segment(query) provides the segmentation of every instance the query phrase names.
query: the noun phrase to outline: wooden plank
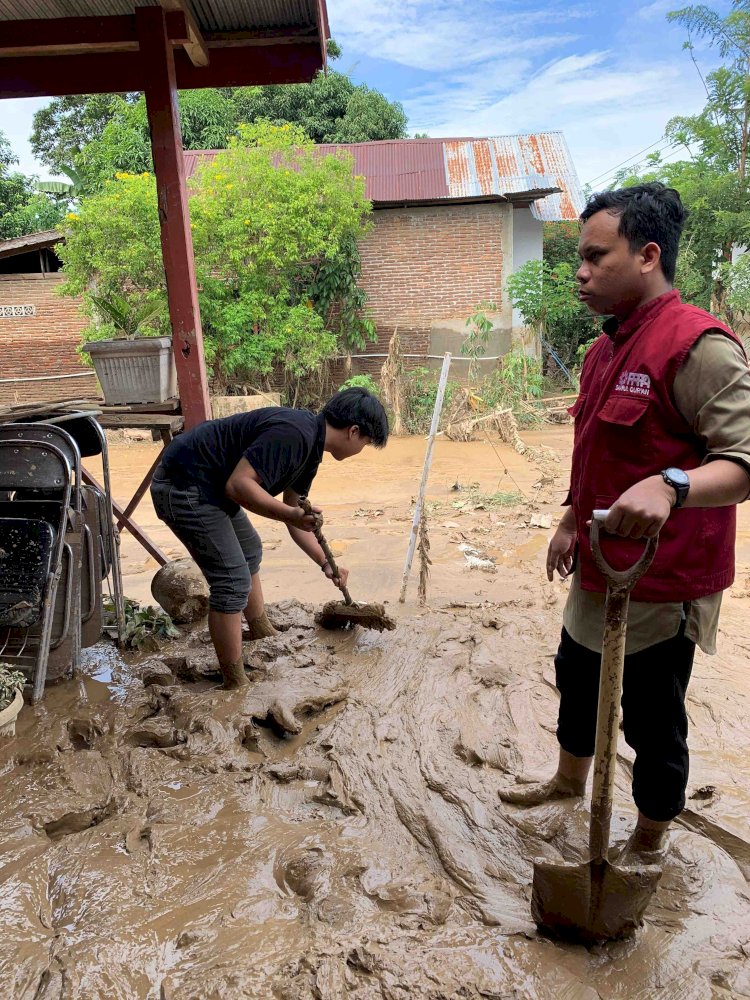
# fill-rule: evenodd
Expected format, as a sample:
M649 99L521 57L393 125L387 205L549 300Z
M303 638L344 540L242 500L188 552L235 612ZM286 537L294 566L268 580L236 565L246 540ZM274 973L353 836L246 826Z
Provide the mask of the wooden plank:
M145 92L156 180L162 249L179 392L186 427L190 428L210 418L211 412L206 372L184 167L173 53L166 36L164 10L156 7L139 7L136 12L141 49L148 71Z
M110 52L138 51L139 46L135 18L132 14L94 17L66 17L50 19L26 19L4 22L0 44L0 57L17 57L41 54L50 55L85 53L94 50ZM168 14L167 33L172 44L190 44L190 34L186 12L178 6Z
M58 96L81 93L118 93L145 90L147 83L148 57L142 51L105 53L79 53L72 55L42 55L26 56L0 61L0 99L42 96ZM176 82L178 89L188 89L310 82L322 65L318 38L291 44L270 44L265 46L209 48L212 62L206 67L195 67L185 52L179 48L174 51Z
M131 533L146 551L162 566L169 562L169 558L161 550L150 538L146 532L131 518L125 518L125 511L112 497L112 506L114 511ZM104 487L84 468L81 469L84 481L93 486L101 492L105 493Z
M159 403L142 404L102 405L101 410L104 414L139 413L153 413L157 414L172 413L178 413L180 408L180 400L175 398Z
M165 428L174 433L179 433L183 428L185 419L182 415L138 413L124 414L104 414L99 418L99 422L102 427L109 430L124 429L144 429L160 431Z
M210 61L209 50L198 26L191 12L183 0L160 0L162 8L170 14L182 13L185 17L189 38L182 44L194 67L207 67Z

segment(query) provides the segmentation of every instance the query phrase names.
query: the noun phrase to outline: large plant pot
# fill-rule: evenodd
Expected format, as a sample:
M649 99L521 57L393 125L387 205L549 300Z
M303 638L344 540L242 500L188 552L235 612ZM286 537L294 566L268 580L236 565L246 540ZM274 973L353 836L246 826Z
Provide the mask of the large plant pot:
M14 736L16 720L24 704L22 692L16 689L15 697L12 702L4 709L0 713L0 739Z
M107 405L118 405L135 403L160 403L177 395L176 373L170 337L140 337L133 340L117 340L97 341L86 344L83 349L90 355Z

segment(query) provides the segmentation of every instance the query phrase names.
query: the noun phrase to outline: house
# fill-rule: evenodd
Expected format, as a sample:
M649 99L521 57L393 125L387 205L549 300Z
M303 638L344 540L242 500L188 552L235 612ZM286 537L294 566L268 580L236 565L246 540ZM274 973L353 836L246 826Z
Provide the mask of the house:
M354 372L379 372L393 332L398 327L403 351L414 364L436 363L449 350L459 359L466 319L481 302L496 305L488 314L494 326L485 351L490 365L515 344L534 354L539 346L529 340L520 317L511 307L505 291L505 278L530 259L541 259L544 221L577 220L585 200L562 132L471 139L418 139L317 146L320 155L346 149L353 155L355 171L366 178L366 192L374 206L374 226L361 246L362 280L379 338L352 362ZM55 294L61 280L53 247L61 236L53 231L0 242L0 342L3 348L0 370L0 402L81 397L94 392L94 378L75 353L84 324L77 301ZM217 150L184 152L186 176L191 177L198 164L215 157Z
M54 247L63 239L55 230L0 241L0 404L7 405L40 400L58 400L96 396L96 381L92 370L84 366L77 352L86 320L81 314L79 300L60 296L58 292L63 280Z
M374 228L361 244L362 280L379 337L366 353L355 358L354 372L378 372L393 331L398 327L403 351L416 362L440 358L448 350L458 357L466 332L466 319L480 302L494 303L496 310L487 314L494 324L486 352L488 360L504 355L515 343L536 354L539 345L528 341L520 315L511 308L505 290L505 278L529 260L542 258L543 222L577 219L585 204L582 191L563 133L552 132L469 139L414 139L317 146L320 155L343 150L352 153L355 173L365 176L367 195L374 205ZM199 163L212 159L217 151L185 151L186 173L189 179Z

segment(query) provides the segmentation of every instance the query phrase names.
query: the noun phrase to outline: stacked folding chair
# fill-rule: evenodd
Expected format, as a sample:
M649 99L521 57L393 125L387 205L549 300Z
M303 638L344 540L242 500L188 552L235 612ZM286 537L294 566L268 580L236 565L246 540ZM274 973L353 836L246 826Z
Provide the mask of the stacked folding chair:
M0 658L30 673L33 703L42 697L50 656L66 644L72 667L77 667L80 657L80 598L81 510L80 457L74 441L59 428L8 423L0 428L0 533Z

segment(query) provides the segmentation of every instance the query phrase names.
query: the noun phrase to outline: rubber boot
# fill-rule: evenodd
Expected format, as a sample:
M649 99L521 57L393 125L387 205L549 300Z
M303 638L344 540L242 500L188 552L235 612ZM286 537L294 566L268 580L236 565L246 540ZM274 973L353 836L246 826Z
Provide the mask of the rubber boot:
M224 679L224 689L237 689L249 685L249 680L245 672L243 660L240 659L232 663L220 663L221 672Z
M249 640L255 640L278 635L278 632L270 622L265 611L264 611L261 616L248 622L249 634Z

